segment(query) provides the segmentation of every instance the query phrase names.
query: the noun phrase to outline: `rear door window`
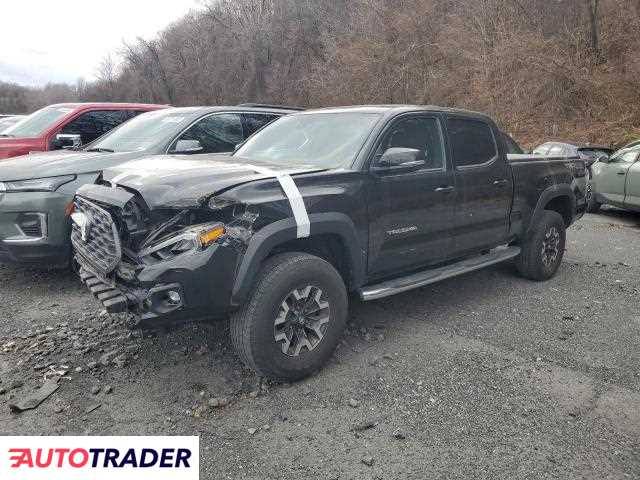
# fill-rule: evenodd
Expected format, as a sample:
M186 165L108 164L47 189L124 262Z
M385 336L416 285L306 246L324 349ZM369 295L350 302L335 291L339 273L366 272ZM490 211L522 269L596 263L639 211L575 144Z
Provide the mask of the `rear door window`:
M496 158L498 154L495 140L492 129L487 123L477 120L454 118L450 118L447 123L448 132L455 164L458 168L471 167L486 164Z

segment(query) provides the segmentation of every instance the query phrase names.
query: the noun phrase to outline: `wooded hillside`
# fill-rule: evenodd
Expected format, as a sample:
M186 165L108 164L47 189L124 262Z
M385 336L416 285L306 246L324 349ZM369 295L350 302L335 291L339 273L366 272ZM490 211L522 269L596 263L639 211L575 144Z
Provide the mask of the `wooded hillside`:
M51 85L37 92L0 84L0 109L13 97L17 112L61 100L145 101L181 105L231 104L252 101L308 106L373 103L417 103L462 107L491 113L522 143L528 145L554 137L617 144L640 135L640 0L214 0L203 10L177 20L153 40L124 45L118 63L107 57L100 65L98 82L70 87Z

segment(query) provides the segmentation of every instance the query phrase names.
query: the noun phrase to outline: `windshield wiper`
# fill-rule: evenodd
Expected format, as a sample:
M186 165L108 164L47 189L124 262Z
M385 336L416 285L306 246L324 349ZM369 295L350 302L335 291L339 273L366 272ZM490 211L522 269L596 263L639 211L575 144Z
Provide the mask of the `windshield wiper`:
M99 148L95 147L97 148L92 148L85 150L88 152L99 152L114 153L115 151L111 149L107 148Z

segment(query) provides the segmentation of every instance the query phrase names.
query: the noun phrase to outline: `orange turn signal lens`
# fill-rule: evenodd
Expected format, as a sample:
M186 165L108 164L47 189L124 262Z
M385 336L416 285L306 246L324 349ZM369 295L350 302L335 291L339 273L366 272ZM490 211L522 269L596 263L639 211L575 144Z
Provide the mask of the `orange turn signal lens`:
M73 201L72 201L66 206L65 211L65 215L66 217L70 217L73 214L75 209L75 205Z
M224 226L217 226L209 230L203 232L199 234L198 238L200 243L203 247L207 247L213 243L225 233L225 229Z

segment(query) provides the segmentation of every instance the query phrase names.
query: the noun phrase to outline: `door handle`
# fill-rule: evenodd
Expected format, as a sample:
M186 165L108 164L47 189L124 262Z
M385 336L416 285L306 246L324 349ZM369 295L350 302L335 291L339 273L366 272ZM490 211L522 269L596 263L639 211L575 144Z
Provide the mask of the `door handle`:
M503 179L498 179L500 180L495 180L493 183L494 186L498 186L499 187L507 185L508 181L509 180Z
M454 187L452 186L442 186L444 187L439 187L433 190L437 193L450 193L454 191Z
M617 175L626 175L626 171L619 171L618 170Z

